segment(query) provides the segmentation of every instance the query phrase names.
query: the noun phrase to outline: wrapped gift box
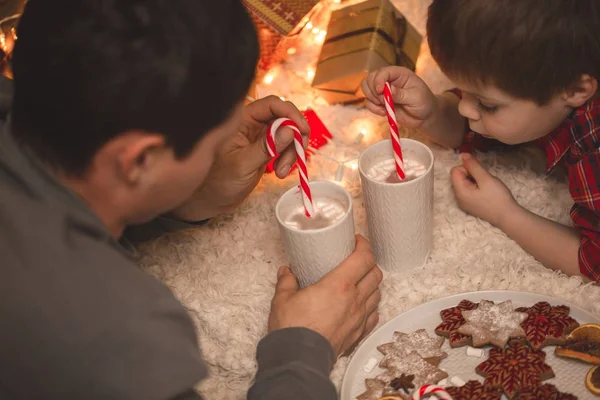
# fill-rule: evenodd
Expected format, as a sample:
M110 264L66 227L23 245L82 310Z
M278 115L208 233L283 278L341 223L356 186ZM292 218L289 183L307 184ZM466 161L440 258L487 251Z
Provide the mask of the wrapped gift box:
M287 53L287 49L293 45L298 34L307 23L313 14L323 7L318 0L241 0L248 10L255 24L260 44L260 57L257 72L259 76L265 73L270 67L284 59Z
M327 35L319 59L314 79L312 84L329 103L351 103L365 100L360 86L362 81L369 72L390 65L400 65L414 70L419 53L422 38L413 26L393 6L388 0L369 0L367 1L346 7L333 12L327 31Z

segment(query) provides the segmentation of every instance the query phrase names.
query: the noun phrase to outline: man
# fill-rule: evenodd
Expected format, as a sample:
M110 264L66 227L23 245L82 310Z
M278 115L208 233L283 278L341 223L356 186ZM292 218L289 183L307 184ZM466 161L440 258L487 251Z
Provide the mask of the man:
M129 234L170 230L197 223L237 206L257 184L269 159L265 145L266 126L277 117L290 117L307 136L309 128L296 107L273 97L243 107L242 100L252 79L258 51L254 27L239 1L157 0L71 0L29 1L21 20L13 61L14 91L12 108L0 132L0 252L1 256L0 313L4 328L0 330L0 399L200 399L192 388L207 375L190 318L168 289L137 268L125 246ZM375 266L369 243L357 236L357 249L344 263L314 286L300 290L288 267L281 268L268 322L269 332L257 348L258 373L248 399L337 399L328 375L335 359L377 324L381 271ZM285 177L293 161L292 131L281 130L276 147L283 154L276 165L278 177Z

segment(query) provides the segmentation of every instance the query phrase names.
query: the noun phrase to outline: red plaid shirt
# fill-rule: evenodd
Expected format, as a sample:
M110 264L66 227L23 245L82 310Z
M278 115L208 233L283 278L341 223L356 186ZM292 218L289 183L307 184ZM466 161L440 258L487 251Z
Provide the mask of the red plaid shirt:
M574 202L570 214L575 227L580 231L581 243L579 250L579 264L582 274L595 281L600 281L600 99L596 98L575 110L571 114L557 129L535 142L547 155L547 174L560 163L566 167L569 179L569 189ZM502 150L511 147L495 140L486 138L473 132L468 132L463 145L458 150L462 152L485 151L493 149ZM456 94L460 96L460 92L452 91Z

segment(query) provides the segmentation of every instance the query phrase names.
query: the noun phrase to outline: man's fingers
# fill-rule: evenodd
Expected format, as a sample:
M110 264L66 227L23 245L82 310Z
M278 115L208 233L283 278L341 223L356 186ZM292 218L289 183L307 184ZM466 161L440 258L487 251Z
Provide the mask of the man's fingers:
M381 300L381 294L380 290L376 290L368 297L365 303L366 314L367 316L371 314L376 311Z
M349 282L350 284L357 285L359 281L373 269L376 265L370 244L367 239L360 235L356 235L356 247L354 252L342 264L326 275L325 279L332 279L339 281Z
M481 182L491 176L487 170L483 167L475 157L468 153L462 153L461 156L463 163L464 168L468 171L469 175L473 177L475 181L481 184Z
M278 298L288 298L298 291L299 289L297 281L295 277L287 266L281 266L278 272L278 278L277 283L275 289L275 293L274 300Z
M359 294L362 298L368 298L374 293L378 290L379 285L383 278L383 274L379 267L374 267L362 278L358 284L358 288Z
M379 313L377 312L372 312L368 317L362 335L362 337L366 337L375 327L379 321Z
M293 103L281 100L281 99L275 96L267 96L256 101L248 105L246 111L251 118L259 122L268 123L278 118L289 118L297 124L302 134L308 136L310 132L310 128L306 120L303 115Z

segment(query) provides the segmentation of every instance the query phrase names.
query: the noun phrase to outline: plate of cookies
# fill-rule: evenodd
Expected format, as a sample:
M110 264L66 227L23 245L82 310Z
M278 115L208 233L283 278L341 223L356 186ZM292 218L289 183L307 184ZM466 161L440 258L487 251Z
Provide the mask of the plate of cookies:
M600 395L600 317L559 299L532 293L512 291L481 291L461 294L435 300L410 309L389 321L369 336L353 354L343 379L340 400L405 400L409 399L498 400L512 399L527 400L559 400L592 399Z

